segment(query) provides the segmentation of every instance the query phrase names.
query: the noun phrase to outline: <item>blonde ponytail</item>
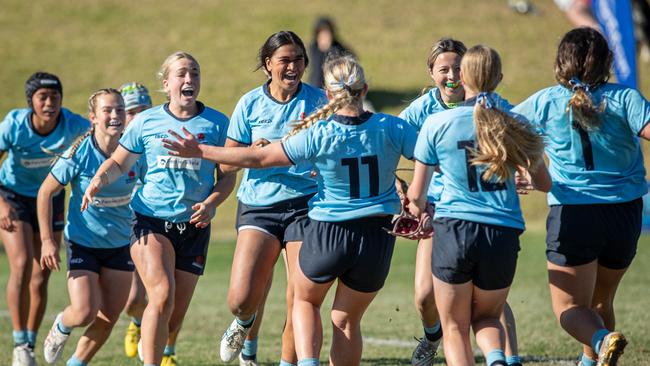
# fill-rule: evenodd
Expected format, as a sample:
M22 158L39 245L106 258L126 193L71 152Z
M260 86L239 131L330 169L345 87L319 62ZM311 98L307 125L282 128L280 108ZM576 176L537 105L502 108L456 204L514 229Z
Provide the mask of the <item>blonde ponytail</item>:
M293 129L283 138L285 139L296 134L302 130L310 128L316 121L324 120L346 106L356 104L361 102L361 95L366 85L364 72L363 69L356 59L350 53L338 54L334 57L326 59L323 66L325 89L333 95L333 98L325 105L309 115L293 124Z

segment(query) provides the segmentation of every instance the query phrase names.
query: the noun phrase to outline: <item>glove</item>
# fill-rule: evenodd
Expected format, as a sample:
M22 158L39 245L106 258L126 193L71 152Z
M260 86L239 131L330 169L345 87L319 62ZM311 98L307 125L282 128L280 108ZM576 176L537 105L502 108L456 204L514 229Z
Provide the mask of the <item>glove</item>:
M425 210L419 218L411 214L408 209L409 200L404 196L406 194L399 194L402 205L400 214L395 216L391 223L393 226L392 230L386 229L389 234L400 237L404 237L413 240L427 239L433 236L433 227L432 223L434 214L434 206L429 203L427 203ZM396 176L397 183L402 192L406 192L408 188L407 183L398 177Z

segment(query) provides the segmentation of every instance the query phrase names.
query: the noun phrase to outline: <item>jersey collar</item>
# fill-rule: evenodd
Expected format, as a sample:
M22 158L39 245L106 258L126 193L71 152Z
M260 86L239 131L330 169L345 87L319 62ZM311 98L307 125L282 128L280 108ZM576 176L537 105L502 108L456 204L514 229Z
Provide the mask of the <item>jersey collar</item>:
M358 125L362 124L368 120L372 117L373 113L366 111L360 115L355 117L345 116L335 114L330 118L334 121L346 125Z

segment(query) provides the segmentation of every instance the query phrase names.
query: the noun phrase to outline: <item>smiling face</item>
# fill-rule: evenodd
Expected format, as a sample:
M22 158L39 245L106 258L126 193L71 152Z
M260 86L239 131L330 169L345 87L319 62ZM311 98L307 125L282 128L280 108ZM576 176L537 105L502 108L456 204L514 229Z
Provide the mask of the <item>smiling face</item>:
M99 137L106 136L115 137L119 137L122 133L126 124L125 122L126 116L123 100L119 94L109 93L97 95L97 98L94 111L89 114L89 117L95 128L95 134Z
M301 48L295 44L287 44L276 49L271 57L266 58L265 62L265 66L267 73L271 78L271 83L276 87L286 92L292 93L296 91L300 83L305 70L305 56Z
M125 125L127 125L134 119L137 114L149 108L150 107L146 106L142 105L143 106L138 106L130 109L126 112L126 116Z
M47 124L55 123L60 113L62 104L62 97L59 91L54 89L42 88L34 93L32 97L32 106L34 114L41 120Z
M446 102L461 102L464 98L464 89L460 82L460 68L461 56L453 52L446 52L437 56L433 65L429 71L436 87L440 90L442 98Z
M187 58L180 58L169 65L167 76L162 82L164 89L168 96L171 105L177 106L183 108L190 107L195 104L200 90L200 70L198 65L193 61Z

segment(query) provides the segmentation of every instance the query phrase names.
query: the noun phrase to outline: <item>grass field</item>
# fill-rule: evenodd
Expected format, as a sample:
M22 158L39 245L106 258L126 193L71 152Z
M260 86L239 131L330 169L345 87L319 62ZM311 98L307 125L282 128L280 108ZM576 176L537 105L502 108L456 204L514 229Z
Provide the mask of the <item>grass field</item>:
M546 278L543 235L526 233L522 238L517 274L509 299L516 316L519 335L520 352L529 365L571 365L581 350L575 342L566 335L556 323L551 310ZM390 274L386 284L367 312L362 325L365 339L363 365L408 365L414 343L413 336L421 336L421 329L412 301L415 242L403 241L397 244ZM181 365L218 365L218 342L223 331L232 320L225 303L225 298L233 249L232 242L214 241L210 248L206 273L199 283L176 348ZM630 341L620 365L647 365L650 357L650 336L648 329L650 314L647 310L647 300L650 296L650 289L647 285L647 270L650 266L650 237L644 236L639 245L639 252L619 291L616 302L618 328L624 332ZM277 365L279 359L281 330L284 319L284 305L283 294L285 283L284 266L278 263L274 284L267 305L259 342L259 356L264 365ZM93 365L138 365L136 361L123 356L122 343L127 321L125 315L118 324L109 341L95 358ZM47 314L38 339L39 364L44 364L41 354L43 340L56 313L69 302L65 288L65 274L61 272L53 275L50 287L50 301ZM0 354L10 355L12 347L10 335L11 325L4 301L0 301ZM322 312L326 334L321 360L327 360L331 327L327 321L331 302L327 300ZM7 261L2 254L0 258L0 283L7 283ZM81 332L76 330L66 348L65 359L73 352L75 342ZM443 363L439 357L437 364Z
M405 3L387 0L272 1L190 0L181 2L142 0L137 2L126 0L40 1L3 0L0 15L0 85L4 86L0 106L0 114L25 105L23 86L25 79L37 69L57 73L64 83L64 106L85 115L87 98L93 90L109 86L116 87L126 81L139 80L155 91L160 86L154 75L163 59L175 50L187 50L200 60L202 71L201 101L229 115L239 97L265 80L261 72L253 73L258 48L271 33L285 29L295 30L307 44L312 39L311 26L316 17L325 13L335 18L342 40L359 55L370 85L369 99L383 112L397 113L429 83L424 63L431 43L444 35L455 37L469 45L484 43L497 49L503 58L504 79L497 91L515 104L542 87L554 84L552 65L558 40L571 26L551 0L532 0L540 11L539 17L513 14L504 0L411 0ZM533 194L522 202L529 230L523 237L517 278L509 299L518 320L520 350L530 365L571 364L581 349L559 329L552 315L546 281L543 236L546 207L543 194ZM234 194L218 211L206 276L201 280L179 341L178 354L182 365L214 365L218 359L217 342L231 318L224 303L234 244ZM364 363L370 365L408 364L415 337L421 332L412 302L415 244L403 241L396 250L389 280L364 319L365 340ZM649 297L650 238L641 239L637 259L619 291L617 302L619 328L631 339L622 365L650 365L650 316L646 309ZM284 317L283 308L284 269L278 264L276 280L270 296L260 342L260 358L269 365L278 364L279 336ZM122 356L122 339L126 321L125 317L93 365L137 365ZM55 313L68 302L63 273L53 275L47 316L39 337L39 348ZM0 354L11 355L10 321L5 301L0 299ZM640 64L640 89L646 96L650 90L650 64ZM5 285L7 277L7 260L0 251L0 284ZM163 102L162 94L153 94L155 104ZM67 347L66 358L72 352L74 339ZM326 343L321 360L328 358Z

